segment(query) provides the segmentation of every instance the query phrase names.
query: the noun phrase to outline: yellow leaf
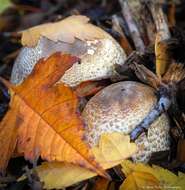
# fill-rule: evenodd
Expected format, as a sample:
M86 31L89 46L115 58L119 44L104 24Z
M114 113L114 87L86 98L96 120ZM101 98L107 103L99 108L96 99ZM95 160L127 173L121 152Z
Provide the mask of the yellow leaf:
M153 165L151 168L150 166L145 164L139 163L136 164L128 160L124 160L121 165L122 165L122 169L123 173L127 176L134 171L141 172L149 173L153 175L153 176L159 180L164 184L169 182L174 181L177 179L177 176L174 174L170 172L166 169Z
M178 174L178 181L177 179L176 183L173 184L173 188L174 187L177 189L182 189L183 190L183 189L185 186L185 174L180 172Z
M41 182L44 182L44 188L47 189L51 189L55 188L56 189L60 189L74 184L80 181L85 180L92 177L96 175L96 173L81 167L74 165L65 163L57 162L44 162L42 165L38 166L36 170Z
M148 173L142 172L132 172L124 181L120 188L120 190L142 190L148 189L157 190L161 190L159 181L152 175Z
M178 172L178 174L179 178L183 178L184 179L185 178L185 174L181 172Z
M128 177L130 181L131 175L133 179L133 173L144 173L141 175L147 175L147 176L143 177L144 179L145 177L147 178L148 175L148 174L152 176L157 180L159 184L158 187L160 187L162 189L168 188L172 188L183 189L185 186L185 175L181 173L179 173L179 177L168 170L158 166L154 165L151 167L148 165L143 164L139 163L136 164L128 160L124 160L121 164L123 173L124 173L127 178L126 179L122 185L122 190L126 189L124 185ZM135 181L140 180L140 176L139 179L137 177L137 175L134 175ZM134 182L134 181L132 182L133 184ZM140 182L143 183L145 182Z
M115 132L113 133L108 133L102 134L100 139L99 144L97 147L93 147L92 150L97 162L104 168L110 168L121 163L121 161L129 157L135 153L136 153L137 149L137 147L135 143L130 143L130 137L127 135L122 134L122 133Z
M124 174L126 177L130 174L135 170L135 166L137 166L132 162L128 160L124 160L121 164L122 168L122 170Z
M177 176L173 173L168 170L158 166L154 165L152 167L153 171L153 175L163 184L171 184L171 185L175 183L178 179L178 176Z
M89 23L89 18L85 16L79 15L77 16L71 16L61 21L53 23L49 23L36 26L26 30L22 32L22 45L32 47L36 45L40 37L43 36L53 41L58 42L56 41L61 41L69 43L73 43L75 40L75 38L82 40L90 40L102 38L107 35L104 31L97 27Z
M70 186L76 183L92 177L97 175L98 174L94 172L84 168L78 166L65 163L66 164L59 162L52 162L50 163L45 163L40 166L39 165L36 169L37 171L41 181L45 183L45 188L50 189L61 188ZM129 136L126 136L121 133L112 133L108 134L105 134L100 137L100 142L99 146L92 149L96 160L104 170L112 167L122 162L122 161L130 156L135 153L137 149L135 144L134 143L130 143L130 140Z

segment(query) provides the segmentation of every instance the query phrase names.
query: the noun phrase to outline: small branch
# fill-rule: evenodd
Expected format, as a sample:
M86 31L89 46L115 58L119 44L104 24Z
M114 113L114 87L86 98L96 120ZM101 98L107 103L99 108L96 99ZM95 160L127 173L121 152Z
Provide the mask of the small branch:
M143 9L143 7L145 3L141 0L127 0L128 4L128 5L130 8L132 15L132 16L135 21L137 27L139 31L141 37L145 45L145 46L149 45L149 40L147 34L148 25L145 25L145 22L148 18L148 14L146 17L145 12L146 9Z
M28 185L32 188L30 189L37 190L42 190L43 188L43 184L40 180L39 176L36 169L40 153L38 152L40 152L39 149L36 149L35 152L35 158L32 163L33 164L33 168L30 170L27 166L24 168L26 177L28 178Z
M160 36L160 39L159 40L161 41L169 39L171 36L169 29L167 20L166 16L163 12L161 5L157 3L151 2L149 3L149 7L151 11L153 18L154 19L157 31L157 32Z
M149 6L152 13L152 15L154 19L157 31L155 43L155 47L156 63L156 73L159 78L165 73L168 66L170 65L171 61L168 49L168 45L165 41L170 39L171 37L170 31L169 30L167 21L166 16L163 12L161 5L156 3L151 2L150 4L149 2Z
M176 22L175 16L176 12L176 7L175 2L171 1L172 2L169 2L168 14L168 18L169 26L171 27L175 26Z
M31 189L36 190L41 190L43 189L43 185L41 181L40 183L40 180L36 171L34 167L31 171L27 166L24 168L24 169L26 173L25 174L28 179L29 187L30 185Z
M154 18L153 20L152 14L147 4L148 4L148 3L144 1L143 3L142 1L142 5L140 13L141 13L141 18L144 24L143 23L144 27L145 31L146 29L146 35L148 39L148 45L150 44L154 44L155 40L156 28L154 22Z
M130 134L131 141L135 141L142 133L147 131L150 126L160 115L168 110L171 105L171 88L170 88L167 86L162 86L159 90L159 95L160 97L158 101L154 107L149 113L136 127Z
M120 5L122 10L122 14L128 26L131 36L136 48L136 50L143 52L145 50L145 46L140 34L137 26L134 19L133 20L132 14L129 7L128 2L125 0L119 0Z
M113 15L112 17L112 21L113 27L112 25L113 30L114 30L119 33L120 37L120 44L125 52L126 52L127 55L129 55L133 50L123 31L120 25L119 19L117 15Z

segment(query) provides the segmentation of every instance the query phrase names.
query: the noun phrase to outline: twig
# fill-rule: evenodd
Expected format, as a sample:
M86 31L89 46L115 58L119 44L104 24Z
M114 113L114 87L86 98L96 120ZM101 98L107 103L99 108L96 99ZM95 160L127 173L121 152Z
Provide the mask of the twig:
M125 19L129 29L131 36L136 48L136 50L141 51L143 52L145 48L145 46L138 29L134 20L131 13L130 9L128 5L128 2L125 0L119 0L120 5L122 10L122 14L124 18Z
M157 32L160 36L160 39L158 40L163 41L169 39L171 36L168 25L166 16L164 15L161 5L156 3L151 2L149 5L149 7L151 11L154 21L156 26Z
M118 16L117 15L113 15L112 18L113 27L112 25L113 30L114 30L119 33L120 37L121 35L120 43L123 49L126 53L128 55L133 51L131 46L126 37L120 25Z
M171 27L175 26L176 22L175 15L176 11L176 7L175 2L172 1L170 2L169 3L168 17L169 25Z
M150 126L160 115L168 110L171 104L171 88L168 88L168 86L164 86L166 87L162 87L158 90L160 98L157 103L154 107L149 113L136 127L130 134L130 137L131 141L135 141L142 133L147 131Z
M42 190L43 188L42 189L43 184L41 183L37 173L34 167L33 170L30 170L27 166L23 169L25 170L25 175L26 175L28 179L29 185L31 188L31 189L36 190Z
M24 168L25 172L25 176L26 175L28 179L29 185L32 188L30 189L37 190L42 190L43 188L42 189L43 185L42 182L41 182L36 169L38 160L39 158L39 149L36 149L34 155L35 153L35 158L32 163L33 164L33 168L30 170L27 166Z
M148 26L149 25L145 26L145 22L144 21L148 18L146 17L143 18L144 13L145 9L144 11L142 10L143 6L143 2L140 0L127 0L128 4L128 5L130 8L132 15L133 19L134 19L139 32L143 41L146 47L147 44L148 46L149 41L147 35L147 30Z
M147 37L149 42L147 43L151 44L154 44L155 40L156 29L152 15L152 14L147 5L146 2L143 2L142 4L141 11L142 15L141 13L141 18L144 23L144 29L145 27Z
M144 55L143 53L137 52L132 53L127 59L126 63L127 65L127 69L129 68L133 71L134 71L138 78L143 82L148 84L154 88L157 91L159 99L153 108L147 115L135 128L130 134L130 137L132 141L136 140L142 133L147 131L150 126L161 114L165 112L172 106L172 107L176 105L176 103L175 99L177 90L176 81L172 80L168 81L168 83L166 84L152 72L143 65L140 62L140 61ZM126 71L124 71L121 67L119 73L121 74ZM174 67L171 67L173 68L169 71L170 74ZM180 76L179 80L183 78L181 77ZM174 79L174 78L175 77L171 78ZM177 67L180 68L182 67Z
M167 68L170 64L171 61L168 49L168 44L165 42L171 38L171 35L169 30L167 21L166 17L163 12L162 9L161 5L154 3L151 2L150 4L150 8L154 19L157 31L157 33L155 42L155 46L156 64L156 73L158 77L160 77L165 73Z

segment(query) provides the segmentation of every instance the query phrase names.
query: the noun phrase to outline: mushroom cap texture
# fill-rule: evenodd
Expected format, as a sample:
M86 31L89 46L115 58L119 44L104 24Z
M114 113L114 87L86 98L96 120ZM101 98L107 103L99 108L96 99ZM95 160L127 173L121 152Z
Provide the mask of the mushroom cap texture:
M153 107L157 100L154 91L151 87L145 85L137 82L126 81L113 84L107 87L102 90L89 100L83 111L83 117L86 124L85 133L85 138L88 144L92 147L98 144L99 139L101 134L105 133L118 132L122 132L125 134L129 134L135 127L138 124L142 121ZM136 154L132 156L133 160L137 162L148 162L153 152L168 150L170 145L169 128L169 122L168 118L166 114L162 114L150 127L148 130L148 135L142 134L135 142L139 148L139 150Z
M64 75L61 79L61 81L72 87L77 85L84 81L91 80L95 80L104 79L108 78L113 77L117 74L114 70L114 64L123 64L126 58L126 55L124 51L116 41L107 33L101 29L93 25L91 26L94 27L94 30L102 31L103 37L102 39L95 39L83 41L76 38L73 43L68 43L60 41L55 42L44 37L41 37L35 47L23 47L14 64L11 76L11 82L14 84L20 84L31 72L34 66L38 61L39 59L48 57L55 52L59 51L65 53L71 54L77 56L81 58L81 63L75 63Z

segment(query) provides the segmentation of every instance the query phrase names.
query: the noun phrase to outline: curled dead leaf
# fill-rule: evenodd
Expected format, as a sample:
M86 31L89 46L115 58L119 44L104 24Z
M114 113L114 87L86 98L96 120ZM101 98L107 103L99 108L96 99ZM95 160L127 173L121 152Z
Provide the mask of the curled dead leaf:
M22 39L21 41L23 46L27 46L32 47L36 46L37 43L40 37L43 36L55 42L60 41L69 43L73 43L75 40L75 38L82 40L82 41L87 40L91 40L96 39L103 38L108 35L99 28L89 23L89 18L85 16L79 15L77 16L71 16L61 21L54 23L41 24L41 25L33 27L22 32Z

